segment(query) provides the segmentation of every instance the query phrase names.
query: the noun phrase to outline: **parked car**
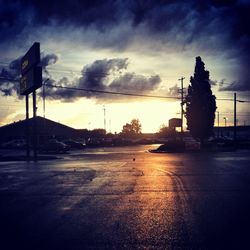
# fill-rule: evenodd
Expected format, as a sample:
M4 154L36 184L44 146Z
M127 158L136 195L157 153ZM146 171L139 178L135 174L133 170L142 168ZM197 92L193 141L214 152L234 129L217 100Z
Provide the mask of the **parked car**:
M40 152L47 153L63 153L67 152L70 148L69 146L63 143L56 140L51 140L40 147Z
M26 146L26 141L22 139L15 139L17 140L12 140L1 144L1 148L6 149L24 149Z
M209 141L209 143L216 144L218 146L223 146L221 147L225 146L223 147L228 146L233 146L234 142L232 138L226 137L220 137L218 138L211 138Z
M159 146L158 148L153 150L148 150L153 153L158 153L175 152L181 152L185 151L185 142L178 140L169 140L168 142L164 144Z
M62 142L71 148L69 149L83 149L87 146L86 145L80 142L79 142L72 140L67 140Z

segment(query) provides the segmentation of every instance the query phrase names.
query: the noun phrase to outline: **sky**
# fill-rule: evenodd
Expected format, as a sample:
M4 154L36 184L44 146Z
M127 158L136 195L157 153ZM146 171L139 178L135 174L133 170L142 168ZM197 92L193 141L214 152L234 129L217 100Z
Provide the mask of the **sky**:
M249 67L250 35L249 27L250 0L209 0L199 1L149 0L61 1L0 1L0 103L1 107L0 126L25 118L25 102L23 97L19 95L20 60L34 42L40 42L41 50L41 65L43 69L43 79L47 85L52 85L145 95L179 97L180 78L185 76L184 87L188 88L190 77L194 74L195 58L200 55L210 76L212 90L217 98L217 109L220 113L220 125L224 125L224 116L230 126L233 122L233 102L218 100L225 98L233 98L233 93L237 92L237 99L250 101ZM105 112L107 131L120 132L124 124L129 122L134 118L138 118L142 124L142 132L156 132L162 123L167 125L170 118L180 117L180 103L179 99L147 98L96 93L47 87L46 90L45 117L76 128L104 128L104 108ZM250 125L250 116L249 103L237 103L237 114L238 124ZM37 114L43 116L42 90L38 92L37 107Z

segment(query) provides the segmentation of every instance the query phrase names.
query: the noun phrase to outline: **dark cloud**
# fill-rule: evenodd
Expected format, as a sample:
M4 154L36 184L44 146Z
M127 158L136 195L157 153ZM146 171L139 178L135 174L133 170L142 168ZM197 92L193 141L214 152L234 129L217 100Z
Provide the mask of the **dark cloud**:
M244 81L234 81L233 82L226 80L228 79L223 79L219 81L216 81L218 86L219 86L219 91L223 91L236 92L250 91L250 84L245 80L243 80L244 78L243 76L241 79Z
M0 93L4 96L10 96L18 92L19 86L20 71L20 67L21 57L17 58L19 59L14 60L6 67L1 67L0 70Z
M45 78L50 77L51 77L51 76L48 70L47 71L47 66L55 64L58 60L58 55L52 53L50 54L46 54L42 53L41 58L40 65L43 69L44 75Z
M236 82L228 83L224 82L220 84L219 92L220 91L228 91L235 92L239 91L237 92L246 91L250 91L250 84L246 82Z
M174 97L179 96L180 93L180 89L176 83L175 85L169 88L169 95L172 96L176 96Z
M141 75L137 75L134 73L127 73L123 75L112 81L109 87L110 90L119 92L123 91L130 92L137 94L145 94L157 89L161 81L159 75L149 76L151 77L145 78L147 77Z
M50 65L51 65L55 64L58 60L58 55L52 53L50 54L45 54L47 55L42 54L41 57L40 65L44 68Z
M28 42L29 34L40 34L41 39L46 35L52 37L57 34L58 30L65 32L65 38L69 36L70 30L76 30L83 34L79 39L86 39L86 32L90 37L91 46L104 47L120 50L130 46L136 36L141 41L151 39L155 45L160 42L166 46L171 45L183 50L189 50L193 48L198 48L205 53L223 54L230 58L235 59L242 69L235 77L235 84L242 90L249 88L246 81L249 77L250 24L250 1L244 0L205 0L201 1L193 0L182 1L178 0L108 0L104 1L92 0L81 1L75 0L36 1L26 0L7 1L1 1L0 18L0 49L2 44L15 43L21 46ZM46 29L50 29L50 33L46 34Z
M182 43L191 42L204 36L210 36L219 35L221 31L228 34L228 43L231 38L234 42L249 34L249 1L231 0L227 1L211 0L198 1L194 0L183 1L177 0L136 0L112 0L100 1L96 0L88 1L76 1L78 0L64 1L59 0L51 1L15 1L2 1L0 13L0 19L1 31L6 36L2 37L6 39L12 34L19 35L25 28L33 26L35 30L44 25L53 26L61 26L82 27L99 30L102 33L111 33L112 29L122 23L128 25L132 24L134 29L139 29L142 24L146 29L147 35L151 34L162 33L164 37L171 37L171 41L177 40Z
M80 89L113 92L117 92L135 94L148 94L154 91L159 87L161 80L158 75L147 77L126 71L128 64L128 58L116 58L114 59L110 59L96 60L93 64L85 66L81 72L82 76L72 81L65 77L64 77L57 82L53 81L46 84L49 85L54 85L56 84L60 86L69 87ZM46 91L46 96L51 99L59 99L65 101L72 101L81 97L94 98L98 101L116 101L121 102L128 98L121 95L116 95L101 93L90 91L85 91L62 88L52 88L48 87Z
M215 80L210 79L209 81L211 86L216 86L218 82L219 81Z
M88 89L101 91L116 92L124 92L134 94L147 94L157 89L161 81L160 77L156 75L150 77L146 77L142 75L138 75L133 72L127 72L128 62L128 58L116 58L114 59L110 59L96 60L91 64L84 67L81 72L81 77L72 80L64 77L57 81L51 77L46 82L47 86L56 85L70 88L75 88L88 90ZM95 98L102 101L109 100L123 101L125 99L120 95L113 95L89 91L74 90L65 88L55 88L47 87L46 94L47 98L56 100L57 99L67 102L68 101L72 101L80 97ZM20 66L21 57L9 63L8 67L2 67L0 74L0 90L3 96L9 96L18 93L19 88ZM43 68L43 75L46 79L50 74L46 67L57 62L58 56L52 53L53 54L42 54L40 63ZM43 93L37 93L40 95Z

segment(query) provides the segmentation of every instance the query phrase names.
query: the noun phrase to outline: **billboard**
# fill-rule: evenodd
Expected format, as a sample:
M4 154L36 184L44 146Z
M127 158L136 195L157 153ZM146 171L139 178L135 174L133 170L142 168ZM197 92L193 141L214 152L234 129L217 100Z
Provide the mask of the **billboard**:
M21 61L21 72L22 76L24 74L30 69L34 66L38 65L40 62L40 43L35 42L25 55L23 57Z
M38 66L36 66L28 71L26 74L21 77L20 84L20 92L23 96L24 95L28 94L41 87L42 85L42 68Z
M169 120L169 127L172 128L181 127L181 119L179 118L173 118Z
M22 76L20 82L20 94L22 95L26 95L34 91L42 86L42 69L38 65L40 62L40 43L35 42L25 55L23 57L21 61L21 72Z

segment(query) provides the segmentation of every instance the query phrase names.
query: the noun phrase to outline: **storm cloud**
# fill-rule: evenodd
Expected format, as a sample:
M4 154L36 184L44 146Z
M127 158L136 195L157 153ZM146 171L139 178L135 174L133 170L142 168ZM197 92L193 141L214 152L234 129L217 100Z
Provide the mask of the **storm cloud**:
M138 40L137 46L144 44L149 40L153 43L155 47L163 45L167 47L175 46L175 49L188 51L197 48L201 51L215 55L226 55L225 60L233 60L239 65L240 69L235 76L234 83L230 88L226 88L222 90L250 90L247 79L249 79L250 43L250 2L246 0L206 0L202 1L190 0L186 1L174 0L134 0L80 1L33 1L29 0L5 1L1 0L0 19L0 33L1 39L0 48L13 43L28 45L27 34L32 34L36 37L52 36L56 34L62 34L62 39L70 37L74 31L78 40L87 42L96 48L107 48L119 51L124 50ZM95 80L85 81L85 74L81 80L87 84L94 84Z
M81 76L71 81L71 80L66 77L61 78L58 82L51 80L47 82L48 87L46 91L46 96L51 99L59 99L63 101L72 101L81 97L94 98L98 101L114 101L121 102L128 99L121 95L115 95L96 92L94 90L108 92L138 94L148 94L158 89L161 82L159 75L155 75L148 77L131 72L127 72L128 60L127 58L116 58L114 59L110 59L96 60L91 64L84 67L81 72ZM56 88L50 88L51 85L56 86L54 85L61 86ZM66 87L73 89L61 88L60 87Z

